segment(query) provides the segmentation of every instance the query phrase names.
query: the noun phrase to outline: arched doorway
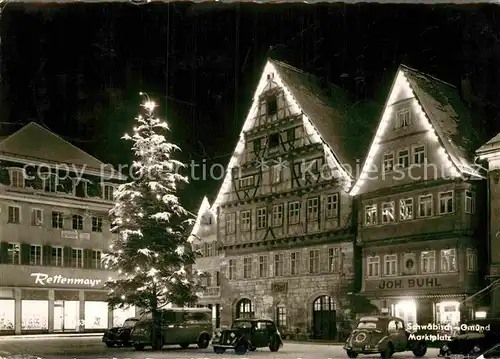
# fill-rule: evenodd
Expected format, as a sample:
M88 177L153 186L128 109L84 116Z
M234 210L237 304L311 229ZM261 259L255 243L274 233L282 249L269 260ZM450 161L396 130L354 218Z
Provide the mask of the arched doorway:
M313 336L318 339L335 339L336 335L336 314L334 304L332 298L329 296L324 295L317 298L313 303L313 315L312 319L313 325Z
M252 302L249 299L245 298L239 301L236 305L236 318L253 318L254 316L254 310Z

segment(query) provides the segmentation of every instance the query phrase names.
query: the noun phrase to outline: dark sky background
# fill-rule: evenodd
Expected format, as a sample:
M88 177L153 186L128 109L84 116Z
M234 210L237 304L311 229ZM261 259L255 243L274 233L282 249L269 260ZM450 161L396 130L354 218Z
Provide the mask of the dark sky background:
M474 95L472 103L492 136L500 131L500 23L500 12L496 5L418 5L340 4L318 5L293 4L285 5L227 4L153 4L138 6L127 4L28 5L11 3L4 10L1 23L2 55L1 133L8 133L31 121L37 121L103 161L115 164L130 162L130 143L120 140L121 135L131 129L141 100L137 92L144 91L161 104L160 113L172 126L172 140L183 149L182 159L227 164L234 147L267 55L287 62L330 82L344 87L360 100L368 99L383 104L397 66L403 63L459 86L464 75L470 79ZM182 197L187 208L195 211L205 193L213 197L218 189L219 181L195 181L183 190ZM371 118L373 131L362 135L372 137L378 118Z

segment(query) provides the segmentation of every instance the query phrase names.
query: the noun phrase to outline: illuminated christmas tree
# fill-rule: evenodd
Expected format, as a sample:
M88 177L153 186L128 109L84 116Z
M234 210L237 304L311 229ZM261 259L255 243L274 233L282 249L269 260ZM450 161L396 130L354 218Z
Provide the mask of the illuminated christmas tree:
M118 272L118 277L107 282L106 286L109 291L107 303L114 308L135 306L151 312L156 323L160 320L160 309L168 304L181 307L193 305L197 300L197 293L201 288L201 273L192 273L190 269L195 260L195 254L191 250L190 228L192 224L189 214L180 203L176 193L178 183L187 183L187 178L178 173L183 164L172 157L179 147L167 141L165 135L169 129L168 125L154 115L155 105L149 98L142 105L142 114L136 118L137 122L133 135L124 134L123 139L131 141L134 159L130 175L131 181L120 186L115 193L115 205L110 214L113 225L112 232L119 234L111 241L109 254L104 257L105 264L109 269ZM157 350L161 345L160 332L154 325L153 344Z

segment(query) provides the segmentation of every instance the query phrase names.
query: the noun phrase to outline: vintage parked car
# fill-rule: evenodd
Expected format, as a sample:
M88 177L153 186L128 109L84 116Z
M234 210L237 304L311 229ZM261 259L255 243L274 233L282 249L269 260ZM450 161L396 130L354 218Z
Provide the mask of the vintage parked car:
M497 344L480 355L475 359L493 359L500 358L500 344Z
M212 340L212 345L215 353L220 354L224 353L228 349L233 349L236 354L244 354L248 351L254 351L258 348L269 347L271 352L276 352L284 345L280 334L273 321L265 319L238 319L233 322L232 328L216 332Z
M492 347L500 342L500 320L482 319L474 320L461 325L461 329L459 334L453 337L451 341L445 342L440 349L439 356L448 357L457 355L470 356L477 356L484 351Z
M427 351L427 346L425 340L414 340L410 338L410 333L407 332L405 324L403 320L395 317L381 315L379 316L367 316L360 319L344 345L344 348L349 358L355 358L360 354L374 354L379 353L382 358L389 358L395 353L399 352L412 351L416 357L421 357L425 355Z
M112 328L107 330L104 334L102 338L102 342L104 342L107 347L122 346L131 346L132 344L130 340L130 334L132 329L138 321L140 319L134 318L127 318L121 326Z
M205 308L172 308L159 311L159 322L157 323L156 338L153 338L153 327L154 323L151 312L144 314L136 324L131 333L131 340L136 350L144 350L145 346L150 346L155 350L161 350L164 345L179 345L183 348L187 348L192 344L197 344L198 347L203 349L208 347L213 332L212 325L212 310Z

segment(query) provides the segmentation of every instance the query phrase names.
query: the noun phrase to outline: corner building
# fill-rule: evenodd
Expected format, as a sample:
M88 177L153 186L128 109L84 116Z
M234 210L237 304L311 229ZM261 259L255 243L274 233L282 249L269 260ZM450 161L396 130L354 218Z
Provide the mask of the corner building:
M467 139L473 138L474 125L456 87L401 64L397 72L377 129L361 173L351 192L360 202L357 244L362 250L363 270L361 295L367 296L378 309L387 308L391 313L410 323L445 323L454 325L472 318L481 303L472 295L482 288L484 275L478 267L478 263L484 263L485 244L483 240L485 226L484 215L475 209L484 205L483 177L475 170L472 154L477 145Z
M346 100L346 94L337 87L320 88L312 76L279 61L269 60L266 64L253 99L252 107L244 123L240 137L221 188L210 210L217 221L212 225L221 251L217 256L221 268L217 282L223 301L220 311L222 325L229 325L234 318L257 317L274 319L285 335L290 334L329 339L337 337L340 325L349 319L349 300L347 293L354 291L354 233L351 198L347 192L352 182L350 163L362 146L352 143L358 140L346 113L347 108L354 111L362 110ZM338 101L338 107L332 107L324 92ZM345 148L353 149L352 153Z
M125 178L108 166L72 145L48 130L33 122L0 141L0 335L38 333L99 331L120 323L126 318L135 315L135 309L108 311L104 283L114 274L104 268L101 262L102 255L107 249L111 236L108 212L113 207L113 191L115 186Z

